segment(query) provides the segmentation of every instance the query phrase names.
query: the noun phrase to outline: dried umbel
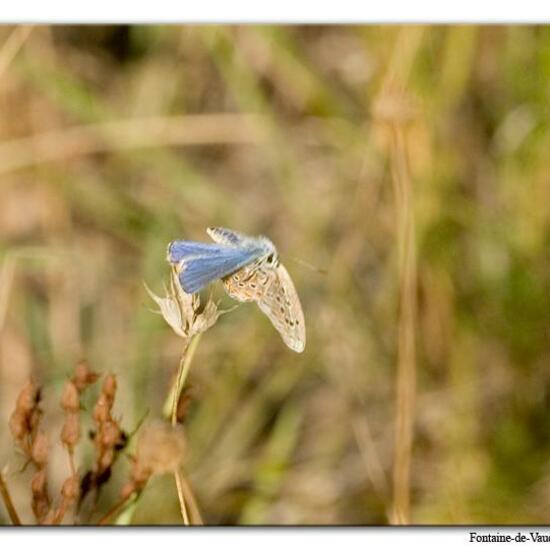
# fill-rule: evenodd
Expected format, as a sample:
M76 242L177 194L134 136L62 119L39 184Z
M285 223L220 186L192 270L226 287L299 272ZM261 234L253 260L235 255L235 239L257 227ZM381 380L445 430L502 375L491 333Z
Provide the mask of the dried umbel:
M165 473L173 473L182 463L185 455L186 447L186 442L182 426L173 426L161 420L157 420L149 423L142 429L138 439L136 454L137 460L143 469L150 470L153 475L157 475Z
M181 465L185 456L186 444L183 428L179 426L173 426L163 421L157 420L149 423L142 428L137 444L136 452L133 462L130 481L122 489L122 497L127 498L133 493L141 490L145 485L151 476L160 475L166 473L174 473Z
M169 287L166 291L166 297L164 298L157 296L145 285L147 291L151 297L160 306L160 312L165 320L178 335L183 338L188 339L205 331L215 324L221 314L227 312L219 310L217 306L210 298L202 311L199 294L188 294L181 288L176 269L172 267Z

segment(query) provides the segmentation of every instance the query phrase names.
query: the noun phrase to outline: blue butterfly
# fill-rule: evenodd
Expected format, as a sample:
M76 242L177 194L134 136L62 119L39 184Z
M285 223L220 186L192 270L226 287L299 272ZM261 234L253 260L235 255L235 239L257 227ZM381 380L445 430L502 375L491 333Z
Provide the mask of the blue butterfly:
M303 352L306 339L304 317L299 298L290 276L284 266L280 263L275 246L270 240L264 237L250 237L225 228L208 228L207 232L216 244L209 244L190 241L174 241L169 244L167 258L169 262L175 266L181 286L186 293L191 294L198 292L208 284L218 279L222 279L226 292L231 298L243 302L254 301L268 317L287 345L296 352Z
M167 256L168 261L177 267L180 283L184 291L189 294L197 293L208 284L231 274L243 267L261 258L276 257L276 249L269 239L262 237L254 238L223 228L208 228L207 232L218 244L211 244L188 241L174 241L169 244Z

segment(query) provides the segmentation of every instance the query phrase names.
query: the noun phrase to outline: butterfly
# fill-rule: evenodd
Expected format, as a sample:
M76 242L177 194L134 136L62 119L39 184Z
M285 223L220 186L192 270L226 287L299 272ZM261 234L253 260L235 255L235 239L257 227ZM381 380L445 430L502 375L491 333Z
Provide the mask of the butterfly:
M243 302L254 301L270 320L288 347L297 352L304 351L306 338L304 317L297 291L285 267L280 263L276 248L270 240L263 236L251 237L229 229L218 227L211 227L206 230L215 243L202 243L190 241L176 240L168 245L167 260L176 267L180 284L184 291L189 294L196 293L213 281L221 279L228 295L235 300Z

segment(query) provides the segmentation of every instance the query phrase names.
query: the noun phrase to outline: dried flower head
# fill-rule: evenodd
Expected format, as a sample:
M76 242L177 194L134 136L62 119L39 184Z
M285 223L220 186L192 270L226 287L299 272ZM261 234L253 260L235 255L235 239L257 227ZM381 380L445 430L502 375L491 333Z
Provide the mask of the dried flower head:
M66 445L70 453L72 453L80 437L80 422L78 413L71 412L67 413L61 434L61 440L64 445Z
M95 451L94 463L91 469L83 476L80 487L80 505L90 491L97 492L110 479L113 465L117 459L121 450L125 447L128 437L112 414L112 410L116 397L117 383L114 375L108 374L105 379L92 412L92 416L95 426L93 433L93 440Z
M136 455L136 462L142 470L148 471L153 475L157 475L165 473L173 473L181 464L185 455L186 445L184 433L181 426L173 426L161 420L157 420L149 423L142 428L137 444Z
M43 467L47 464L49 451L48 437L43 431L39 431L34 439L33 444L31 450L31 457L34 463L39 467Z
M43 523L50 509L50 501L48 491L47 475L45 469L39 469L33 476L31 482L31 487L32 499L31 506L34 514L39 523Z
M221 314L227 312L219 310L216 304L210 298L201 312L200 299L199 294L187 294L181 287L176 270L172 267L169 287L166 291L166 297L163 298L156 295L145 285L147 291L151 297L160 306L160 312L165 320L178 335L183 338L190 338L207 330L214 325Z
M80 398L78 389L76 385L73 381L69 380L65 383L61 399L61 407L67 412L78 412L80 408Z
M79 392L81 392L88 386L96 382L99 376L96 372L91 371L88 365L85 361L81 361L76 367L74 376L72 380L76 386Z
M163 421L156 420L150 422L141 430L137 446L129 481L121 488L121 498L126 499L133 493L139 492L145 487L151 476L175 472L182 463L185 455L186 443L183 428L179 426L172 426Z
M62 486L61 492L62 498L66 500L68 504L69 503L75 502L79 494L79 486L80 480L78 474L74 474L66 479Z
M18 395L15 408L10 418L9 425L14 439L27 461L35 471L31 479L30 489L31 507L37 523L41 525L60 525L72 511L74 519L79 523L83 499L93 490L96 498L89 513L93 513L101 487L110 480L113 465L129 440L112 413L117 391L117 381L114 375L109 374L105 378L93 410L84 412L91 415L95 425L92 435L95 451L94 464L81 478L73 453L80 438L80 416L83 412L81 400L83 391L98 379L98 375L91 370L84 361L77 365L73 376L64 383L60 403L65 419L60 436L61 442L68 451L70 473L62 485L59 496L52 498L48 486L48 470L50 454L49 435L41 425L42 411L40 406L41 388L31 379ZM13 524L20 525L21 521L14 506L2 471L0 475L0 499L4 502ZM143 486L152 473L149 466L147 476L133 475L131 483L134 488Z
M30 380L21 391L17 399L15 409L10 418L9 425L12 436L16 442L26 454L29 454L33 442L33 438L39 423L42 415L42 411L40 407L40 388L37 384Z

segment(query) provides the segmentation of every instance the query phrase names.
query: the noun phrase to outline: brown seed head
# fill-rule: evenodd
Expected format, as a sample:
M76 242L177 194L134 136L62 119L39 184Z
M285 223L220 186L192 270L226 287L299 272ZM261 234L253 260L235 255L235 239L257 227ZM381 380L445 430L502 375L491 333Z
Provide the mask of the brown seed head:
M107 420L102 426L101 435L101 444L105 447L114 447L120 441L122 433L117 423L111 420Z
M47 435L41 431L37 433L32 446L31 453L31 457L34 462L38 467L42 467L46 465L48 460L48 440Z
M105 379L102 388L102 392L112 405L115 398L117 386L116 379L114 375L108 374Z
M48 495L46 471L43 469L39 469L34 475L31 481L32 500L31 505L33 512L39 523L43 523L50 509L50 503Z
M80 482L78 474L76 474L66 479L62 486L61 493L66 502L72 502L76 500L79 494L79 488Z
M73 412L69 412L66 417L65 422L62 429L61 438L62 443L66 445L71 451L74 447L77 443L80 437L79 415Z
M31 485L31 490L34 495L38 495L43 494L46 488L47 483L47 479L46 472L43 468L34 474L32 478Z
M115 452L113 448L109 448L104 450L99 461L99 468L102 472L108 469L113 464L115 456Z
M179 426L173 427L167 423L159 420L151 422L142 429L137 445L136 454L135 472L137 474L149 471L154 475L175 471L183 461L186 448L186 444L183 429Z
M96 423L100 424L107 421L110 416L110 405L108 401L103 393L101 393L98 398L93 411L93 418Z
M74 382L69 380L65 383L61 399L61 407L66 411L74 412L78 412L80 408L80 401L78 388Z
M38 404L39 398L39 394L40 388L31 380L29 380L20 393L17 399L16 405L16 409L24 413L29 414L34 408Z
M87 386L93 383L98 379L99 375L91 371L88 366L86 362L82 361L75 368L75 372L73 380L79 392L83 391Z
M27 421L30 431L33 432L36 430L40 422L40 420L42 416L42 411L39 407L38 404L30 413L27 417Z
M25 413L20 410L16 408L10 417L9 422L9 426L12 436L16 442L21 443L22 439L29 433L29 428L26 417Z

